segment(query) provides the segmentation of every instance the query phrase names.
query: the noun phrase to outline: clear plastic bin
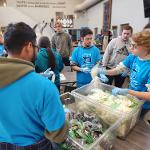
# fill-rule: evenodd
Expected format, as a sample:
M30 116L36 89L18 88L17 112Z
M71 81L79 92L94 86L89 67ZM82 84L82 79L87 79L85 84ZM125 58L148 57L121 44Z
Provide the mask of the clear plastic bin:
M128 134L131 130L136 124L139 119L140 114L142 106L144 102L145 101L139 101L137 98L138 104L138 106L130 112L126 114L120 111L116 111L112 110L112 108L103 104L97 103L94 104L97 115L100 115L101 117L106 123L111 125L114 122L120 118L120 116L124 116L124 118L121 123L119 128L117 130L117 136L123 139L125 139ZM111 85L104 84L96 80L89 84L77 89L73 91L72 90L72 94L82 100L91 101L89 102L94 103L92 98L87 97L88 94L90 94L92 89L96 88L100 89L104 91L109 91L111 92L114 87L115 86L109 86ZM134 98L136 99L135 96Z
M70 93L66 93L60 96L62 102L65 107L70 109L71 111L78 112L84 112L89 115L91 114L95 114L98 119L100 119L100 121L105 129L106 129L104 133L92 144L88 147L85 146L75 140L74 140L70 137L67 138L72 141L72 142L78 146L78 150L108 150L112 149L114 141L116 137L116 130L119 126L120 121L121 123L122 118L118 119L117 121L115 120L111 125L106 123L100 115L96 115L95 110L95 105L89 101L88 101L85 99L81 100L81 99L75 96L74 96Z

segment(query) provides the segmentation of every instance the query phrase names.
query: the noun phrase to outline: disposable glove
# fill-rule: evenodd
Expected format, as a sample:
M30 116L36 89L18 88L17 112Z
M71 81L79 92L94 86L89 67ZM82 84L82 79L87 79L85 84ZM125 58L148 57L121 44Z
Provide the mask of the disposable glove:
M86 73L90 73L92 71L88 68L86 67L84 68L80 68L80 71Z
M99 76L100 80L104 83L107 83L109 80L106 76L105 74L99 74Z
M127 95L129 90L130 89L123 89L119 88L115 88L112 90L112 94L116 96L119 95Z

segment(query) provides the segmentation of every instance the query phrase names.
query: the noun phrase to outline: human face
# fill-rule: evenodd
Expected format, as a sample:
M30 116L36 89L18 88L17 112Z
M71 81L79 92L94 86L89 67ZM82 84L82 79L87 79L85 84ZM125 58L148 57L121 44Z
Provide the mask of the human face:
M136 42L132 42L131 45L131 50L133 54L142 58L143 57L144 57L149 54L149 50L146 50L148 49L143 46L140 46L135 43Z
M131 30L123 30L122 35L121 36L123 41L128 41L131 36L132 35Z
M55 31L58 33L62 31L62 25L58 24L56 24L55 27Z
M93 39L93 35L91 34L89 34L84 37L82 37L83 45L84 47L88 47L91 46Z

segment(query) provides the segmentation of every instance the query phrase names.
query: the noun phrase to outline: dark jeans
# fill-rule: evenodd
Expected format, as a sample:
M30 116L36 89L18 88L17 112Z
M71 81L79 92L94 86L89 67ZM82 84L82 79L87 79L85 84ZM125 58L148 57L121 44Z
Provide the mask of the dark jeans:
M113 79L115 83L115 86L121 88L125 80L125 77L123 77L120 75L116 75L114 76L107 76L109 80L110 81L106 84L112 85Z
M6 143L0 143L0 150L60 150L57 148L57 144L53 143L52 143L48 140L44 138L44 139L35 144L28 146L17 146L12 144Z
M62 57L63 62L65 65L66 66L70 66L70 62L69 57Z
M145 115L149 110L150 109L142 109L141 111L140 118L143 119Z

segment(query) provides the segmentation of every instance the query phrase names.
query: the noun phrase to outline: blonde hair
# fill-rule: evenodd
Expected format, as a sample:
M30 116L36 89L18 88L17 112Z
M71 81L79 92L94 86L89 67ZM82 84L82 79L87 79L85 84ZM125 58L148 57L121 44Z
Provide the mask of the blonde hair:
M132 36L133 41L139 46L142 46L148 49L149 51L150 49L150 29L144 29L143 31L136 33Z

